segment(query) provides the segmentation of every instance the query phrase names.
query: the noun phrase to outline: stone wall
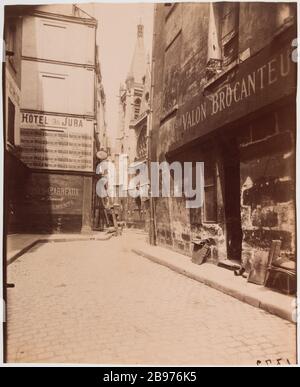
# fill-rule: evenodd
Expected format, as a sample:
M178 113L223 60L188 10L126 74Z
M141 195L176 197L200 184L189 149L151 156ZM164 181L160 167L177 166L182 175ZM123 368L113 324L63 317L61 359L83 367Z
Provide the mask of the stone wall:
M282 251L287 255L293 256L295 252L295 149L295 138L296 118L293 106L287 106L269 114L258 121L251 123L248 128L248 136L241 139L241 202L242 226L244 238L243 243L243 251L246 259L255 249L264 250L269 248L272 240L282 240Z
M257 121L250 125L252 118L239 126L231 135L239 138L241 161L240 167L241 209L244 255L250 249L266 249L272 239L282 238L284 251L294 252L294 239L293 196L294 182L292 177L294 160L293 151L295 124L289 105L285 112L275 110L264 117L257 115ZM182 3L169 6L157 3L155 10L153 58L154 70L154 84L152 142L151 157L152 161L165 161L169 150L176 140L184 140L184 133L179 133L176 126L176 111L195 96L205 93L208 44L209 3ZM193 237L212 238L216 241L210 260L216 261L227 257L226 224L224 209L224 177L223 172L224 150L222 150L222 135L218 135L203 146L215 156L217 218L215 222L203 222L203 209L186 209L185 200L177 198L155 198L156 226L158 243L191 256ZM239 56L244 60L255 55L272 41L282 26L282 21L285 17L296 14L292 5L287 11L284 4L240 2L239 7ZM182 155L177 155L173 161L181 157L185 160L206 161L200 145L186 147ZM227 112L224 110L224 120L228 120ZM260 194L254 193L259 188ZM263 240L265 245L261 246Z

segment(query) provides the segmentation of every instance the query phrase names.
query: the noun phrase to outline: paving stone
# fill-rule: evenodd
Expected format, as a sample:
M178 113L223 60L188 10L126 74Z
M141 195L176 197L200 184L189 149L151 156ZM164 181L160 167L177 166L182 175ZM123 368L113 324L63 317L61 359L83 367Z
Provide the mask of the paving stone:
M276 359L284 356L293 364L296 360L296 329L295 325L244 303L207 286L154 263L131 252L129 246L133 245L137 236L133 233L124 233L123 236L106 241L64 242L38 245L35 250L25 254L8 267L8 281L15 283L16 287L8 290L8 362L100 363L127 364L256 364L257 360Z

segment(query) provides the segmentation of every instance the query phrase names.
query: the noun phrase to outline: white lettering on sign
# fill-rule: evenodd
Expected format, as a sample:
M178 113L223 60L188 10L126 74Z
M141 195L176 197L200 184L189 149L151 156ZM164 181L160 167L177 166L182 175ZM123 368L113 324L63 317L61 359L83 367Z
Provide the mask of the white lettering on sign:
M184 115L183 116L183 121L184 129L197 125L200 122L205 120L206 118L206 104L204 101L204 103L199 106L198 106L190 112L188 112Z
M31 168L43 169L68 170L93 172L93 133L94 129L92 121L81 118L49 115L27 112L21 112L21 158L24 163Z
M284 78L289 75L291 68L290 50L286 50L285 52L269 60L266 64L262 65L252 72L231 84L227 84L217 91L209 96L197 106L191 110L184 113L181 118L184 131L193 127L206 120L209 116L213 116L228 109L234 105L246 100L250 97L255 95L269 86L275 84L280 78Z
M48 127L48 126L60 128L83 128L84 126L85 120L81 118L77 118L60 116L56 116L39 114L23 112L21 115L21 124L26 125L30 125L34 127L40 127L38 126Z

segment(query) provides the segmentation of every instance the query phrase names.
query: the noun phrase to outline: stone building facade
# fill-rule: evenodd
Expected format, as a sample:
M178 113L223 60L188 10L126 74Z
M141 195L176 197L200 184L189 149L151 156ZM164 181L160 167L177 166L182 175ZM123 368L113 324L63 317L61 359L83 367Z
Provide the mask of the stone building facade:
M130 68L124 86L120 86L119 105L119 123L117 139L117 150L116 161L118 165L119 155L127 158L128 165L138 166L147 163L147 144L150 90L150 78L151 78L149 61L147 62L144 44L144 26L140 23L137 27L137 38ZM133 199L128 193L128 197L120 199L121 206L123 211L123 219L129 227L147 228L148 221L149 201L139 196ZM133 176L133 169L130 173L129 178Z
M16 38L20 63L20 89L21 101L16 121L19 133L19 157L29 172L25 180L18 188L21 200L19 204L19 230L23 232L90 232L92 226L93 180L95 173L95 154L100 148L100 139L106 129L99 111L104 109L105 101L101 79L101 74L96 42L97 21L75 5L65 5L20 6L6 7L11 15L20 22L21 35ZM8 17L6 23L9 29L11 22Z
M11 11L10 7L5 7L5 23L4 30L5 52L5 60L3 63L3 104L4 142L4 182L5 218L4 227L6 231L17 232L21 221L20 204L22 197L22 186L24 185L29 174L29 168L21 161L20 142L20 119L21 97L21 63L22 19L17 15Z
M219 2L215 3L198 3L156 4L155 11L153 59L154 69L153 116L151 161L204 161L204 203L201 208L187 209L185 198L155 198L156 232L158 243L190 255L192 251L194 238L212 238L214 246L210 258L214 263L229 259L234 261L249 260L256 252L268 250L272 240L281 240L282 253L295 260L295 144L296 122L296 66L295 62L296 8L294 3Z

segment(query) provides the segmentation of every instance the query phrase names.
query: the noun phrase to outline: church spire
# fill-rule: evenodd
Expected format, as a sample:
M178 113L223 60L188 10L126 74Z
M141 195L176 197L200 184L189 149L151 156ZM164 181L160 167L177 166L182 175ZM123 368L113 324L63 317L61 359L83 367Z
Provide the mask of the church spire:
M131 87L133 83L137 83L142 84L143 82L143 78L146 73L146 58L144 44L144 26L140 22L137 26L137 38L133 55L129 72L126 81L127 87Z

